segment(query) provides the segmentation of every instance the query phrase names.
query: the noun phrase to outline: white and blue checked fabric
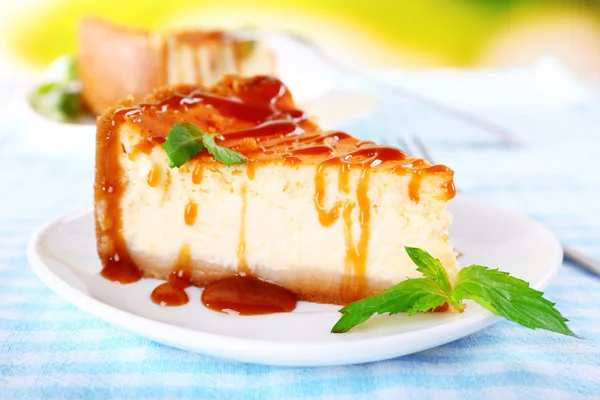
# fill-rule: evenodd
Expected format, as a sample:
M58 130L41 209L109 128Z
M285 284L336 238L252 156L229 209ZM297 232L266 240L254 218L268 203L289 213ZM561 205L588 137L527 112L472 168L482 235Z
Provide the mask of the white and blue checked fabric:
M108 324L73 307L42 284L31 271L25 256L26 244L34 230L49 218L92 203L93 152L82 150L80 154L43 154L34 150L35 127L15 113L0 128L0 399L92 399L125 398L183 399L188 398L259 399L600 399L600 278L567 261L545 293L571 322L570 327L584 339L574 339L543 331L532 331L504 321L451 344L405 357L377 363L329 368L285 368L245 364L194 354L160 345ZM566 243L600 259L600 175L597 163L600 146L600 108L595 99L571 98L569 102L515 107L510 101L478 107L474 100L471 108L513 129L525 144L516 149L434 141L427 144L436 158L457 170L456 181L461 190L485 201L518 210L543 222ZM425 86L433 80L437 85L460 82L458 91L440 89L438 94L452 101L455 93L466 99L481 89L481 74L451 73L398 76L399 82ZM521 99L518 90L536 92L535 80L524 79L513 95ZM500 73L486 93L497 93L506 88ZM545 102L552 90L545 88ZM364 137L374 136L363 130ZM565 91L557 89L559 98Z

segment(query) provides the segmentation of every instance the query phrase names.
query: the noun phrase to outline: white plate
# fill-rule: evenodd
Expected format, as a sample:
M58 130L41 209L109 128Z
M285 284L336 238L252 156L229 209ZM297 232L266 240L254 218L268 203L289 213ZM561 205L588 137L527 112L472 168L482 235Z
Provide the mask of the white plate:
M150 278L126 286L103 279L98 273L101 267L96 251L92 210L84 210L59 217L42 227L31 240L28 249L28 258L36 274L54 291L78 307L105 320L160 343L205 354L247 362L276 365L307 366L340 365L384 360L424 350L461 338L488 326L498 319L492 314L471 302L463 314L443 313L414 315L377 316L347 334L333 334L329 331L339 317L337 306L301 303L293 313L245 317L218 313L205 308L200 301L201 288L188 288L191 302L181 307L162 307L153 303L148 296L159 281ZM557 239L542 225L524 216L484 204L464 196L458 196L451 204L454 220L451 234L454 244L464 255L460 260L462 265L476 263L502 269L530 282L534 288L540 289L546 286L561 264L562 252Z
M32 106L29 100L29 96L33 88L27 88L19 92L15 99L16 111L23 120L27 121L29 128L23 135L22 139L26 142L25 147L28 152L39 154L79 154L85 157L93 159L95 153L96 139L96 129L95 118L90 114L83 115L77 122L64 122L50 119L36 111Z

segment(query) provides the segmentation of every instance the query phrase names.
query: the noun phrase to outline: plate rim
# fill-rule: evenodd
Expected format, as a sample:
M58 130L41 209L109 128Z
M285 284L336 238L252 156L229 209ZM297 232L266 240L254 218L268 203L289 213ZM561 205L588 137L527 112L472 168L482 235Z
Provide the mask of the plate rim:
M47 266L38 251L44 244L43 238L57 223L93 212L93 206L79 208L59 215L44 223L31 237L27 246L27 258L34 272L42 282L60 297L66 300L72 305L103 320L155 342L205 355L243 362L279 366L294 366L298 367L351 365L395 358L436 347L470 335L491 325L501 318L486 310L480 314L408 332L397 332L382 336L355 339L351 341L327 342L322 340L303 342L267 341L258 339L227 336L180 326L146 317L113 306L80 291L69 284ZM459 194L456 198L477 203L486 207L514 214L526 219L543 230L554 243L554 253L552 267L537 284L530 285L537 290L545 288L557 274L562 264L563 256L562 246L554 234L541 223L524 214L486 203L469 196ZM384 356L377 356L373 348L388 348L404 341L410 341L413 336L418 337L424 345L414 346L408 351L390 351ZM346 360L333 360L326 362L307 359L304 355L327 347L329 353L345 353ZM363 350L368 347L373 357L361 356L348 357L347 350L350 343L359 344ZM446 331L441 340L435 340L441 326ZM166 340L158 333L168 331L173 340ZM261 353L272 355L264 357Z

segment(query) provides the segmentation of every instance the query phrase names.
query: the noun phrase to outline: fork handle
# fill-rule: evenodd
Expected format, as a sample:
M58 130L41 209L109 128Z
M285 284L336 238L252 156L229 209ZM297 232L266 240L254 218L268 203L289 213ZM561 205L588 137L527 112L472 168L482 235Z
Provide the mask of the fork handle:
M563 245L564 257L569 260L577 264L591 272L596 274L596 275L600 276L600 261L578 251L568 246Z

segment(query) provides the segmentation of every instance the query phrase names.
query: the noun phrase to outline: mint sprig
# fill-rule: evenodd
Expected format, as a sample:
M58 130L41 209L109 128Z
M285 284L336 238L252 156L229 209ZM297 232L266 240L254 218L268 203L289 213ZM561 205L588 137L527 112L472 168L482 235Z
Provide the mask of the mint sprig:
M446 303L450 304L456 311L463 313L462 299L471 299L495 314L532 329L543 329L566 335L577 337L566 325L567 321L554 306L555 304L544 298L543 293L530 287L528 283L501 271L478 265L474 265L461 269L452 288L446 271L438 260L425 251L415 248L405 247L409 256L417 266L417 270L423 274L425 278L408 279L378 294L350 304L340 310L342 316L332 329L332 333L343 333L364 322L375 314L394 314L406 311L409 315L430 311Z
M81 86L78 80L77 66L77 62L75 58L71 56L64 56L55 60L48 69L47 73L50 75L45 82L37 86L29 95L29 101L32 108L42 115L50 119L61 121L73 121L80 117L83 112L83 108L81 96Z
M214 138L220 136L219 134L210 134L203 131L193 124L184 122L173 125L170 130L162 147L166 152L169 159L169 168L179 167L186 163L203 150L206 149L216 160L225 164L229 167L234 164L245 164L248 160L243 154L219 145L215 142Z

